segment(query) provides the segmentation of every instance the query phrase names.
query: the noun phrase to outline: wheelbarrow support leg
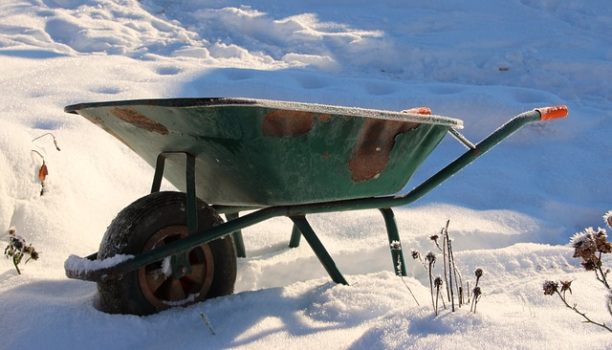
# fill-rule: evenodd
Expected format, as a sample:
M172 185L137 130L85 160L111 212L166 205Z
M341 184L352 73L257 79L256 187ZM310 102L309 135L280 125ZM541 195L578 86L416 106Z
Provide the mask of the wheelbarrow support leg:
M189 234L194 234L198 232L197 204L196 188L195 181L195 156L185 152L186 160L186 198L187 220L187 225L189 230Z
M332 258L329 254L304 216L292 216L291 219L302 234L334 282L348 285L348 283L338 269Z
M163 176L165 165L165 160L166 156L162 153L163 154L159 154L157 158L155 170L153 182L152 184L151 193L155 193L160 191L161 184Z
M187 224L190 234L196 233L198 230L197 207L197 201L195 179L195 156L186 152L163 152L158 155L156 162L154 177L151 189L151 193L159 192L160 190L165 168L165 160L168 156L180 154L185 155L185 162L186 200L187 220Z
M244 258L246 257L246 251L243 238L242 231L240 230L236 230L238 231L234 231L231 235L233 239L237 257ZM228 213L226 214L225 214L227 221L229 221L234 220L239 218L239 213Z
M197 201L195 178L195 156L185 152L166 152L158 154L153 182L151 189L151 193L159 192L164 173L166 157L177 154L183 154L185 158L186 201L185 206L187 214L187 225L189 234L194 234L198 232ZM172 270L174 277L178 279L191 272L191 266L189 263L187 254L181 253L171 256L171 262Z
M394 270L397 276L407 276L405 262L403 254L402 249L399 233L393 211L389 208L382 208L380 210L384 218L388 237L389 245L391 252L392 261Z
M289 248L295 248L299 247L300 242L301 238L301 233L298 227L294 223L293 227L291 237L289 244Z

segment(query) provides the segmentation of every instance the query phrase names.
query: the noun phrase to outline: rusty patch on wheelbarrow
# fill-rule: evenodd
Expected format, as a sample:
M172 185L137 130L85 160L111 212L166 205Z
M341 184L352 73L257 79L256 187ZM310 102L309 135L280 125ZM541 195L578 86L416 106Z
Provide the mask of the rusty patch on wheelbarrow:
M308 133L312 129L314 122L314 118L313 113L301 111L279 110L275 110L265 115L262 127L263 135L275 137L291 137L300 136Z
M373 119L367 119L364 124L360 132L356 143L353 149L351 158L348 163L352 176L352 181L359 182L369 180L378 177L381 172L386 168L390 155L395 143L395 139L399 134L404 133L417 127L419 123L404 122L387 120Z
M163 135L167 135L169 132L167 128L163 125L131 109L123 108L113 108L110 112L118 118L135 126L139 128L143 129Z

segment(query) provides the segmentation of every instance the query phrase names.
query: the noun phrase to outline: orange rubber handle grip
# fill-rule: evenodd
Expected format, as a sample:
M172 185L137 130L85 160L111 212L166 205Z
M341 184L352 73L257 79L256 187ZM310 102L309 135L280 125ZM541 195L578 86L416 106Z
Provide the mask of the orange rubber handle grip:
M403 110L400 112L407 113L423 115L431 115L432 113L431 109L428 107L423 107L425 106L421 107L416 107L404 110Z
M540 120L544 121L557 119L566 118L568 114L568 107L564 105L557 105L559 106L554 106L538 108L534 109L540 113Z

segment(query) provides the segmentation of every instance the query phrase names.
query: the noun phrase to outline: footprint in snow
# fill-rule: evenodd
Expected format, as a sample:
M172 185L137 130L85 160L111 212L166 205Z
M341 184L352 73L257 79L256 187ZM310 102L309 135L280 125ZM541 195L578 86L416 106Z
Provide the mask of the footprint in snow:
M175 75L181 72L181 69L176 67L173 67L168 66L164 67L161 67L157 68L156 72L160 75Z

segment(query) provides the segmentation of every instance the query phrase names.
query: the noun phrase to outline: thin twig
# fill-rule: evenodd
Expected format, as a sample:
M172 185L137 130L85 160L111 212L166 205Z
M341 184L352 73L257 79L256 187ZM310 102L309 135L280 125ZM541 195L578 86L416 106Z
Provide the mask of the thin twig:
M46 136L51 136L53 140L54 145L57 151L61 151L61 150L58 145L56 138L53 133L46 133L33 139L32 142L37 141L37 140L42 138Z
M435 311L435 307L433 293L433 286L431 270L432 266L433 263L431 261L429 265L429 271L428 269L429 274L430 290L432 305Z
M397 273L400 278L402 282L413 298L418 306L420 306L420 304L413 293L411 289L408 285L404 279L404 277L401 272L401 268L402 264L401 263L401 259L399 255L398 254L398 259L397 263L396 268Z
M403 283L408 290L415 301L418 307L420 304L413 293L411 289L405 281L403 277L404 276L400 276Z
M575 306L570 306L567 302L564 296L557 290L555 291L560 298L566 306L570 309L574 311L585 319L587 323L590 323L604 328L610 332L612 332L612 328L611 328L607 326L603 323L599 323L592 320L588 317L587 317L585 313L581 312L576 308L576 304L573 305Z
M604 273L602 268L600 264L595 271L596 277L606 288L610 290L611 289L606 277L607 273L608 272ZM599 260L601 263L601 260L602 252L599 252ZM599 275L600 273L601 274L601 278ZM599 272L599 274L598 275L598 270Z
M216 334L208 318L204 312L202 311L200 314L201 318L210 331L212 335L216 335Z
M435 310L434 296L433 287L432 268L435 263L436 259L435 255L431 252L430 252L426 255L426 259L428 262L428 272L430 287L430 293L432 305L432 308Z
M455 281L455 285L458 295L459 302L459 306L461 306L463 302L462 287L463 283L462 280L462 276L459 270L457 269L454 257L454 253L452 249L451 241L449 241L449 248L450 262L452 262L452 268L454 275Z
M439 291L439 287L436 287L436 291L435 308L435 314L437 317L438 313L438 307Z
M450 302L450 294L448 277L447 268L447 243L448 237L446 233L445 234L444 229L442 229L441 234L443 238L443 260L444 280L447 294L447 298Z
M33 149L30 151L36 153L40 158L41 156L41 158L43 162L43 164L45 160L43 155L39 152L36 150Z
M462 287L463 283L462 280L462 276L459 270L457 269L454 257L454 253L452 249L452 242L449 237L448 228L451 220L447 220L445 231L448 242L448 253L449 271L453 273L455 281L455 286L458 296L458 300L460 308L463 303L463 298ZM451 287L452 289L452 284Z
M449 278L451 299L451 309L453 313L455 311L454 298L453 290L452 285L453 281L452 278L453 274L449 270ZM451 246L450 245L450 239L447 238L447 240L449 256L450 257ZM450 265L449 264L449 269L450 269Z

